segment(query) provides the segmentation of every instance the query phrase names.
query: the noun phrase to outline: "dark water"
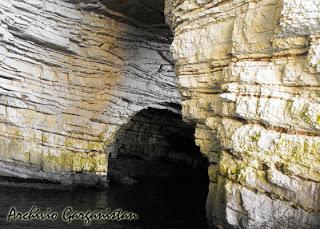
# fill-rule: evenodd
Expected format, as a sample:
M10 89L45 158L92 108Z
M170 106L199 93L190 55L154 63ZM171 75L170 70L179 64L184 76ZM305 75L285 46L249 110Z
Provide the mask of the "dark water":
M58 228L69 228L73 229L84 228L132 229L195 229L207 229L205 210L205 201L207 193L207 184L203 183L189 182L150 182L150 181L131 186L113 186L106 190L77 190L72 192L68 191L45 191L15 188L0 187L0 228ZM72 206L74 210L78 210L85 211L90 209L97 210L121 208L125 210L134 212L139 215L139 219L135 221L117 222L98 221L92 223L88 226L84 226L83 221L73 221L70 225L61 220L62 211L68 206ZM6 219L9 209L14 205L18 211L28 211L32 206L36 206L45 211L46 208L50 208L59 213L58 219L54 221L35 221L9 223Z

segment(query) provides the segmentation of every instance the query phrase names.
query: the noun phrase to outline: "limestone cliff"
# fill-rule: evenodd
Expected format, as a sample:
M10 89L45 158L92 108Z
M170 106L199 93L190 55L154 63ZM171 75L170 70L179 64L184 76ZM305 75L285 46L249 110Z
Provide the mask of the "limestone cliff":
M164 24L156 25L154 23L144 24L132 18L111 10L98 1L42 0L0 0L0 157L0 175L46 180L68 184L90 184L105 183L107 164L107 156L106 151L120 125L124 124L137 112L148 107L171 109L171 104L180 104L180 98L176 85L176 81L169 50L171 39L169 30Z
M239 228L320 228L320 71L320 0L292 1L288 0L174 0L166 2L167 22L171 24L174 35L172 50L176 65L179 89L183 97L183 110L184 120L197 123L196 140L202 151L210 160L209 176L211 181L207 204L208 217L212 223Z
M114 143L119 129L140 111L151 107L176 111L176 104L182 103L184 120L196 125L196 142L210 161L209 173L210 183L207 205L208 218L212 224L235 228L320 228L320 28L320 0L166 0L165 15L174 35L171 49L176 66L174 71L170 50L171 33L165 24L162 9L164 0L74 0L0 0L0 177L15 177L42 180L55 183L92 185L105 184L108 165L108 154L114 150Z

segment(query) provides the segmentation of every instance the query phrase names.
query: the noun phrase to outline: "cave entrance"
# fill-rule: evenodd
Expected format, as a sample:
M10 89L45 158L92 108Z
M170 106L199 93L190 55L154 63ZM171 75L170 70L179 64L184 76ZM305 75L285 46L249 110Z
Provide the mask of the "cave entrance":
M199 147L195 145L194 133L195 128L182 121L181 114L166 110L149 108L139 112L125 125L118 131L112 150L110 153L108 163L108 176L110 183L132 184L140 181L149 180L188 180L206 182L208 181L207 170L208 163L206 158L201 155Z
M124 201L136 212L141 216L137 225L147 225L151 228L191 228L208 229L205 206L208 192L208 160L200 152L199 148L195 145L194 132L194 127L183 122L181 114L172 112L167 110L149 108L139 112L125 125L117 132L115 142L109 155L108 166L109 191L115 193L128 193Z
M209 184L208 173L208 159L201 154L199 148L195 144L195 127L187 124L182 120L180 104L179 112L172 112L177 109L171 109L171 104L162 104L166 102L179 103L181 99L174 100L170 95L160 102L153 102L159 93L152 94L146 93L152 97L152 103L156 103L158 107L165 107L170 110L150 108L141 111L131 118L129 122L121 127L118 131L113 145L108 145L107 153L108 157L108 170L109 190L113 189L115 193L123 193L127 189L130 197L125 199L126 203L130 204L130 208L139 213L144 218L139 222L148 228L208 228L205 207ZM125 23L137 27L139 31L144 31L142 44L143 49L152 47L161 56L162 62L156 69L148 64L155 61L153 55L145 55L152 58L145 62L148 67L145 71L150 72L149 78L159 77L160 83L156 87L169 87L161 82L170 80L170 69L174 64L169 48L174 36L166 22L164 14L165 0L102 0L101 2L109 9L126 15ZM130 64L137 69L142 66L139 62L144 63L136 55L140 52L133 52L132 59L140 61ZM176 83L168 86L176 88ZM141 105L146 106L149 102ZM137 74L135 70L132 74Z

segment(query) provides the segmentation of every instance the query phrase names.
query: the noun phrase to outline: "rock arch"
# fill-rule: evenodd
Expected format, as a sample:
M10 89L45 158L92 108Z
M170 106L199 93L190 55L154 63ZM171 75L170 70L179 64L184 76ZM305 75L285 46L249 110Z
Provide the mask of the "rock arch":
M183 122L181 114L179 110L171 111L167 109L163 109L147 108L135 114L129 121L118 130L111 148L108 148L109 153L108 160L108 177L114 182L129 184L134 183L139 179L168 180L172 179L191 180L207 180L207 160L201 154L199 148L195 145L194 132L194 127Z
M180 103L180 97L176 85L176 79L169 49L172 36L168 27L163 25L145 25L115 11L109 9L99 1L35 1L27 0L23 2L16 0L10 0L0 3L1 14L0 35L1 62L0 67L2 74L0 78L1 89L0 112L1 123L0 150L0 175L50 181L67 185L92 185L105 183L107 161L104 150L107 143L111 142L118 128L122 125L136 112L148 106L156 106L170 109L170 103Z

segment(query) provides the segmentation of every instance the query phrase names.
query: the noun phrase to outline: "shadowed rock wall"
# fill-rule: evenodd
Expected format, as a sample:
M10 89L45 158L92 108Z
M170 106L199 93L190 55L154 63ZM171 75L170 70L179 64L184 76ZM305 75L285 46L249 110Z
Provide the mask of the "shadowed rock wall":
M287 0L235 0L231 1L217 0L174 0L166 2L167 20L174 32L174 39L171 50L176 61L176 70L179 88L183 98L182 102L184 119L196 123L196 141L204 155L209 158L211 165L209 169L210 189L207 201L208 218L213 224L239 228L318 228L320 224L320 94L319 48L320 22L320 0L297 1Z

